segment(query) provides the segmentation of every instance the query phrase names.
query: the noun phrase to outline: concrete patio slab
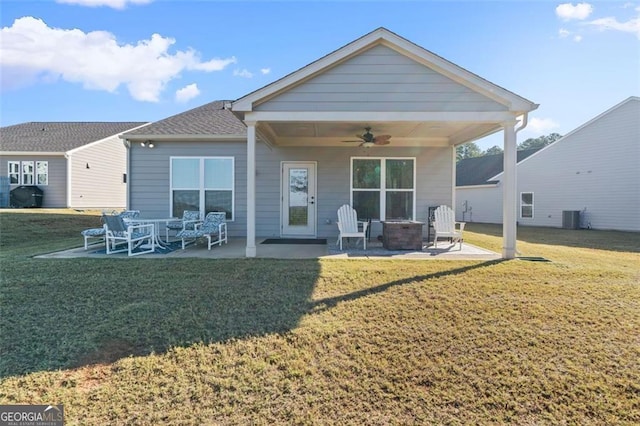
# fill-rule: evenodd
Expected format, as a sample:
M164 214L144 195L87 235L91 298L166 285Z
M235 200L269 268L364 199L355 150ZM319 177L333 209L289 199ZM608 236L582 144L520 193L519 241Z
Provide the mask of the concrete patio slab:
M462 247L441 243L436 250L431 244L427 245L421 250L387 250L382 247L382 243L375 241L368 243L366 252L361 245L352 244L345 246L342 252L331 238L327 244L260 244L266 238L258 238L257 243L257 258L292 259L380 259L407 260L493 260L501 258L499 254L463 242ZM164 254L157 253L136 256L136 258L155 259L178 258L193 258L226 259L244 258L246 242L245 238L230 238L228 244L221 246L214 246L211 250L207 250L206 244L191 244L184 250L180 249ZM37 258L128 258L127 253L105 254L103 246L96 245L85 251L83 247L37 256Z

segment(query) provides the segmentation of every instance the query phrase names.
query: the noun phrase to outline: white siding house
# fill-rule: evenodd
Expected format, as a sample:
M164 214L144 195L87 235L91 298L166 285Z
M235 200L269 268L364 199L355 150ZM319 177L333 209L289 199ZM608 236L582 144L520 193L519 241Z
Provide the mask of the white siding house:
M518 208L518 222L523 225L556 227L569 226L563 212L579 212L579 226L605 230L640 231L640 97L630 97L584 124L557 141L519 162L517 166ZM458 185L456 191L456 203L457 219L477 222L502 223L501 209L495 208L501 204L501 172L479 185Z
M147 123L133 122L30 122L0 128L2 143L0 154L0 175L8 178L9 190L22 186L36 186L43 191L42 208L126 208L126 159L127 151L119 136L122 132L139 127Z

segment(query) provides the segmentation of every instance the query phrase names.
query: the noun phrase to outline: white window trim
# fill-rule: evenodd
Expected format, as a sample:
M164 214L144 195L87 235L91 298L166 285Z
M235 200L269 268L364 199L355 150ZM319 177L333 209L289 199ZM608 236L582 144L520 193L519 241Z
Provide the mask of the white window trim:
M35 163L34 176L34 184L40 186L48 186L48 174L49 176L48 167L48 161L36 161ZM46 169L46 173L45 174L46 178L46 182L44 183L39 183L38 180L38 167L40 164L44 164Z
M522 219L534 219L534 214L535 208L534 210L535 199L534 192L527 191L525 192L521 192L520 195L520 206L519 217ZM531 194L532 203L531 204L525 203L523 201L523 194ZM531 207L531 215L532 216L528 217L523 216L523 207Z
M179 188L179 190L190 190L199 191L199 199L200 211L203 212L205 208L205 192L208 190L231 190L232 194L231 203L231 219L225 220L228 222L235 222L235 157L229 156L208 156L204 157L198 156L171 156L169 160L170 164L169 187L169 214L171 215L173 211L173 170L173 159L182 159L199 160L199 187L189 188ZM223 159L231 160L231 171L232 177L231 184L231 188L204 187L205 177L205 169L204 167L205 161L210 159L218 160Z
M416 157L385 157L358 156L354 157L351 157L350 166L350 203L353 207L353 190L362 191L380 192L380 216L379 221L383 221L386 220L386 194L387 190L386 185L386 160L413 160L413 189L398 189L394 188L387 191L392 192L412 192L413 196L412 205L413 205L412 220L415 220L416 216L416 193L417 189L416 170ZM354 160L380 160L381 169L380 174L380 188L354 188L353 183L353 168Z
M31 160L24 160L26 161L21 161L21 177L20 181L22 185L35 185L35 161ZM26 173L25 171L25 167L26 165L30 165L31 169L31 173ZM30 175L31 177L31 182L27 184L25 177Z
M8 161L7 170L10 184L13 185L20 185L22 181L21 176L21 165L20 161ZM11 182L11 176L16 174L17 178L17 182ZM15 170L12 173L12 165Z

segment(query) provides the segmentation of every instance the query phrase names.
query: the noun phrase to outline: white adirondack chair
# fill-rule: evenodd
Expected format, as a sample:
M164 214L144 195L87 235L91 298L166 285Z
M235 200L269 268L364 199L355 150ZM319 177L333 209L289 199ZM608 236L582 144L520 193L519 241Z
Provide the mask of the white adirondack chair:
M366 234L368 222L357 221L357 212L349 205L345 204L339 208L337 213L338 217L337 225L339 230L338 242L341 250L342 250L342 242L343 238L348 238L353 237L358 238L362 238L364 251L366 248Z
M434 247L437 248L437 243L439 238L445 238L450 239L454 245L457 241L460 245L460 251L462 248L463 236L463 232L466 222L456 222L455 218L455 214L453 210L447 206L441 205L435 210L433 226L435 231L434 243Z

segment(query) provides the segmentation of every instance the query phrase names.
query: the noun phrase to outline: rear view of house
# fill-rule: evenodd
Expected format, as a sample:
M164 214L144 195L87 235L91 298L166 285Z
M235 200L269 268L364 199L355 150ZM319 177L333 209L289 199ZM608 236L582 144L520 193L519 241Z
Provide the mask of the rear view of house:
M118 135L125 131L137 128L145 124L141 122L30 122L0 128L1 147L0 176L8 178L9 190L24 186L37 186L42 192L42 207L53 208L121 208L126 206L126 149Z
M518 208L518 222L523 225L573 228L580 227L607 230L640 231L640 97L629 97L566 135L562 138L519 162L517 166ZM462 220L491 223L502 223L501 211L494 206L501 203L500 185L504 175L500 172L472 185L459 180L456 192L458 219Z

